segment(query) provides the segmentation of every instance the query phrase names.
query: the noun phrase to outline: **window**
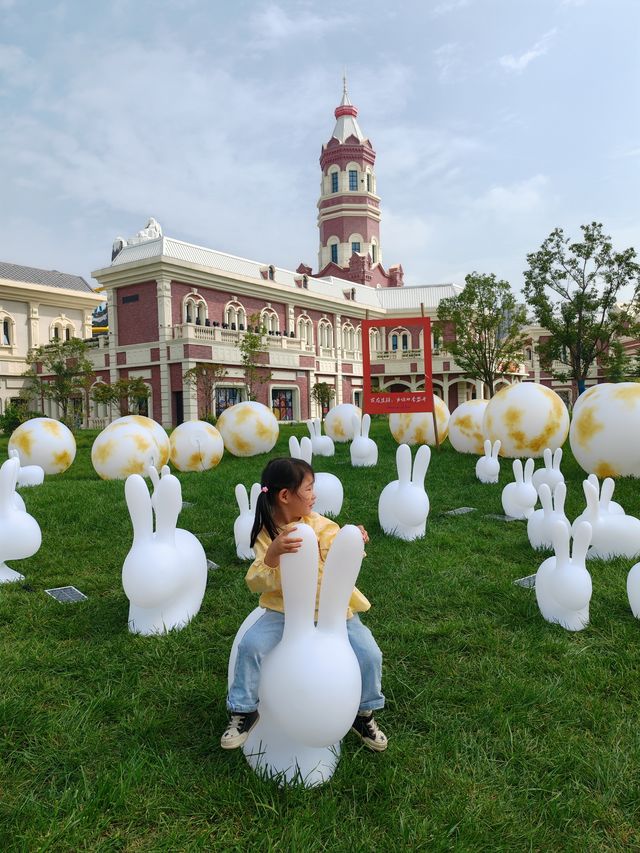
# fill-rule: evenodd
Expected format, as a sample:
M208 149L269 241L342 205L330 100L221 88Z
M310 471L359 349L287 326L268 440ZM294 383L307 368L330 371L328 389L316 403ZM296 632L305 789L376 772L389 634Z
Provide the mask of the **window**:
M335 172L331 173L331 192L334 193L338 192L338 172Z
M371 248L372 261L374 264L377 263L377 247L375 243L372 243Z
M268 269L268 276L269 280L274 280L275 278L275 269L273 265L270 265Z
M60 328L56 325L53 329L53 340L57 340L56 341L60 339Z
M406 352L409 348L409 338L408 334L402 334L401 339L402 337L402 350Z
M2 344L5 346L11 346L11 324L9 319L5 318L2 322Z
M136 302L139 300L139 294L130 294L132 295L127 295L122 297L122 304L124 304Z
M356 191L358 188L358 174L357 170L349 170L349 191Z
M219 417L222 412L231 406L241 402L241 389L238 387L217 387L215 391L215 399L216 417Z
M332 262L337 264L338 262L338 245L334 243L330 246L331 252L331 260Z
M372 182L371 173L367 172L366 176L366 180L367 192L372 192Z
M272 410L275 416L278 421L294 421L294 391L291 389L279 389L273 388L271 392L271 398Z
M397 334L393 334L391 339L392 343L392 349L393 351L397 351L398 347L398 336Z
M331 324L328 320L324 319L319 321L318 326L318 336L320 347L333 348L333 328Z
M360 253L361 248L361 244L359 241L355 241L351 243L352 253Z
M267 333L272 335L279 331L279 319L277 314L273 308L264 308L261 313L261 325L265 328Z
M68 326L65 330L65 340L68 341L69 341L71 337L69 328Z

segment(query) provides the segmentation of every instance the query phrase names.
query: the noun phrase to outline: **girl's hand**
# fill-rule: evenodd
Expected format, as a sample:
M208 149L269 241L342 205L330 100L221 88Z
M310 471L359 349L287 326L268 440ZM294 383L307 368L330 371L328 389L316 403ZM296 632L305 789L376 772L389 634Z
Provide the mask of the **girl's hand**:
M366 530L363 525L358 525L358 528L361 532L363 540L366 544L369 540L369 536Z
M297 528L293 527L283 531L272 541L267 550L264 560L267 565L275 567L279 566L281 555L289 553L295 553L300 549L303 539L292 535Z

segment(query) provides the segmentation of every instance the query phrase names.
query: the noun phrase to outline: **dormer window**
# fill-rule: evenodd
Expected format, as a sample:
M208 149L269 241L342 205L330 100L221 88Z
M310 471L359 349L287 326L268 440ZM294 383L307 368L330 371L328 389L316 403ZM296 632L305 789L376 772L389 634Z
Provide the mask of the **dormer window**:
M302 285L303 289L308 289L308 278L305 274L302 278Z
M357 191L358 187L358 174L357 170L349 170L349 191Z
M275 269L273 265L268 266L268 279L273 281L274 279L275 281Z

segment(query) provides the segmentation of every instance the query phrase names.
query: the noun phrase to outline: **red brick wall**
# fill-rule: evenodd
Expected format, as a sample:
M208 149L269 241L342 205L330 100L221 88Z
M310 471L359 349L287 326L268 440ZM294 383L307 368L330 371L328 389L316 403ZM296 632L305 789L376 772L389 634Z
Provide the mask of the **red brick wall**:
M118 335L118 345L121 346L158 340L159 334L157 300L157 287L155 281L147 281L119 288L115 291ZM138 295L138 301L122 304L123 297Z
M210 322L217 321L221 326L224 321L224 309L228 302L232 300L232 291L220 290L201 286L196 289L198 290L198 295L204 299L207 305L207 316ZM238 301L245 309L248 319L251 314L260 312L266 305L267 301L271 301L271 306L278 316L280 332L286 331L286 309L284 304L276 301L258 299L241 294L234 290L238 297ZM172 324L178 324L182 322L182 306L184 298L193 291L193 287L184 283L173 281L171 288Z

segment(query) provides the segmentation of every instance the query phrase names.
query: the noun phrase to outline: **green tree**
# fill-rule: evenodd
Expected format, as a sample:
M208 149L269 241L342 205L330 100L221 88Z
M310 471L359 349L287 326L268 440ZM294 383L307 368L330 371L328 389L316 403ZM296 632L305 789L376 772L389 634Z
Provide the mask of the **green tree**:
M87 357L87 347L84 341L76 338L68 340L56 340L44 345L29 350L26 359L28 368L23 375L27 380L23 395L28 398L49 399L58 405L62 420L71 426L69 410L74 400L85 399L87 386L95 379L93 366Z
M227 376L227 370L220 364L199 363L183 373L183 381L189 386L195 389L197 395L199 407L199 417L206 419L211 419L213 415L213 396L216 384Z
M262 323L260 314L255 313L249 316L249 325L253 330L257 327L258 331L248 331L243 332L238 344L241 355L241 361L244 369L245 381L247 387L248 399L255 400L256 385L266 383L271 377L271 372L259 362L260 354L265 351L263 338L266 333L266 329Z
M335 395L335 390L327 382L316 382L311 389L311 397L319 406L323 413L330 408L331 403Z
M526 312L524 306L518 305L507 281L497 280L494 274L482 274L474 272L466 276L464 289L456 296L444 299L438 305L437 316L441 324L452 323L455 328L455 340L446 342L446 348L469 378L481 380L487 387L490 398L494 393L494 385L496 378L511 370L513 362L521 362L524 340L521 331L526 322Z
M539 342L538 351L542 366L560 381L572 380L579 394L583 392L588 372L598 360L606 370L610 364L614 374L620 370L620 350L615 345L623 336L637 336L639 329L636 319L640 269L635 260L636 254L632 247L615 253L610 237L604 234L602 223L593 223L581 226L583 241L571 243L561 228L556 228L545 240L539 250L526 256L529 267L525 272L524 294L538 324L548 331L549 339ZM617 304L622 288L633 287L632 299L624 306Z
M121 416L132 414L146 414L147 407L146 403L151 393L147 383L140 377L122 377L113 383L101 382L93 386L90 397L96 402L110 406L118 405Z

